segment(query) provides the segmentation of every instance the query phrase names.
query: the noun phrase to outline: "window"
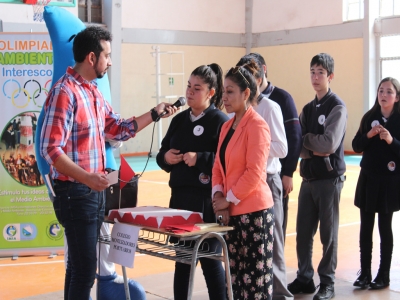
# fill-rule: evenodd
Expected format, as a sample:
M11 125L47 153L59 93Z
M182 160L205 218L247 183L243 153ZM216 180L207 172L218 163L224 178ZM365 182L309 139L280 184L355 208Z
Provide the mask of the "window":
M364 1L362 0L344 0L343 3L343 20L346 21L356 20L363 19L364 17Z
M83 22L94 23L102 23L102 1L100 0L78 0L78 16Z
M392 36L382 36L380 40L380 52L381 74L381 78L389 77L393 77L400 80L400 35L396 35Z
M400 15L400 0L380 0L380 16L383 17L387 16Z

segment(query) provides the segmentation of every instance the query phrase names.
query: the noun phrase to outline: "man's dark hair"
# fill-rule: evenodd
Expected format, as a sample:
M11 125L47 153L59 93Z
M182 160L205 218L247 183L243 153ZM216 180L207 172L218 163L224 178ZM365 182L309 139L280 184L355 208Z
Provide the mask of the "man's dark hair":
M100 54L103 50L101 43L102 40L111 42L112 38L111 33L103 27L97 26L92 26L86 28L77 34L74 39L73 46L73 50L74 60L78 63L83 62L86 57L90 52L94 53L97 59L99 58Z
M261 66L261 70L263 73L263 69L262 66L265 65L266 67L266 63L263 57L263 56L258 53L254 52L247 54L250 55L255 59L259 66L260 64ZM265 76L268 77L267 74L267 68L265 71Z
M315 65L320 66L326 70L327 70L327 74L328 76L332 74L334 71L334 60L329 54L325 53L319 53L313 57L310 64L310 68Z
M254 76L257 79L264 78L263 65L260 60L256 59L254 55L252 54L248 54L244 56L243 56L236 65L237 66L242 66L247 64L251 62L251 61L255 61L256 65L257 63L258 71Z

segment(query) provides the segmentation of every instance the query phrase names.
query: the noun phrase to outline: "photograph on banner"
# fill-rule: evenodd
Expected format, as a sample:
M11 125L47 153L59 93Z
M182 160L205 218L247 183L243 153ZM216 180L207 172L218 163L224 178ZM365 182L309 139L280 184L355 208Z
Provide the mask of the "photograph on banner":
M1 161L8 173L10 177L24 185L31 186L40 186L44 185L43 179L40 174L36 160L36 154L34 149L36 128L39 112L24 112L10 120L6 125L1 136L0 145L0 153Z
M0 120L0 221L0 229L3 233L3 237L0 237L0 256L10 252L18 254L20 249L59 248L63 246L63 229L57 221L48 193L38 169L36 161L39 153L35 153L35 136L38 117L51 87L53 72L53 51L50 36L46 33L0 33L0 97L2 113Z

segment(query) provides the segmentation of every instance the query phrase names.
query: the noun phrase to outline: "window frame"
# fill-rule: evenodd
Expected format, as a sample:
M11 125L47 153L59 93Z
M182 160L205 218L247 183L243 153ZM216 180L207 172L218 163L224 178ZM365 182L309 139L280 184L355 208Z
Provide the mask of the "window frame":
M343 22L349 22L353 21L362 20L364 17L364 0L356 0L354 1L358 1L358 14L358 18L355 18L349 19L349 15L350 5L355 4L357 4L357 3L351 3L349 2L353 0L343 0Z
M400 49L399 52L399 56L392 56L382 57L381 52L381 39L387 37L392 36L396 36L400 37L400 31L398 34L382 35L379 36L379 50L378 54L379 62L379 78L383 79L382 78L383 72L383 62L390 61L400 61Z

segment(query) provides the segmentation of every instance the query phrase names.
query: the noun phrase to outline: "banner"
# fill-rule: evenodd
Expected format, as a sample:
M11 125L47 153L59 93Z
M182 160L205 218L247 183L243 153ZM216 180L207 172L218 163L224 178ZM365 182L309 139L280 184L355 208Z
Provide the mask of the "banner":
M43 248L62 247L64 231L57 220L45 186L37 167L36 158L39 154L34 150L36 125L39 114L51 86L53 71L53 57L52 46L49 35L45 33L0 33L0 107L2 111L0 121L0 155L1 159L0 170L0 228L2 232L0 239L0 256L23 254L32 254L43 252Z

